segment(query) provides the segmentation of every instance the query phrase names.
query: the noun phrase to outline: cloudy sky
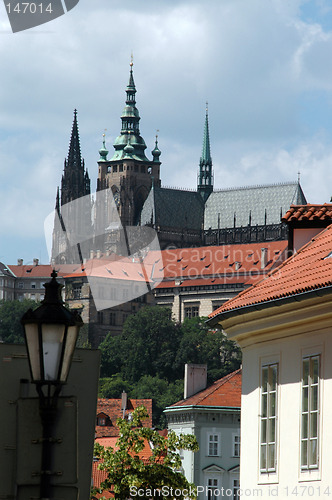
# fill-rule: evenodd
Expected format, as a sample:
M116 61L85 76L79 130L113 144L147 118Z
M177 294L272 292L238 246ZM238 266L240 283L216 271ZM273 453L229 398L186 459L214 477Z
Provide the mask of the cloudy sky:
M141 118L141 133L147 144L149 157L158 128L162 165L162 183L166 186L195 188L202 143L206 100L209 104L210 135L216 188L296 181L300 172L301 184L309 202L327 202L332 194L332 8L330 0L128 0L124 2L112 0L82 0L67 14L42 26L15 34L11 32L4 5L0 4L0 56L1 60L0 99L0 204L1 239L0 260L13 265L19 257L27 263L37 256L45 264L48 260L43 231L44 220L54 207L56 188L60 182L64 159L67 155L74 108L78 109L82 153L95 190L98 154L105 128L108 149L112 150L113 141L120 131L131 53L134 57L134 76L137 89L137 105Z

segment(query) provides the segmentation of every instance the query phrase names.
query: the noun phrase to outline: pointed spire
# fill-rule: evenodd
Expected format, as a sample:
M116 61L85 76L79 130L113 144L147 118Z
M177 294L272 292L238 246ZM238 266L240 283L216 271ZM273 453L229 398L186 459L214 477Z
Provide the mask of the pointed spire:
M82 166L81 152L78 128L77 117L77 111L75 108L74 113L74 119L72 128L71 137L68 155L67 164L73 167L77 168Z
M60 209L60 198L59 185L57 188L56 202L55 207L56 212L59 213Z
M203 141L202 154L200 160L198 178L198 184L197 188L205 202L213 190L213 182L212 159L210 149L209 125L208 118L208 103L206 103L206 110Z
M85 167L84 161L81 156L80 141L79 136L77 116L77 110L75 109L70 141L68 156L64 163L64 171L61 182L61 206L71 201L91 193L90 192L90 180Z
M99 161L107 161L107 156L109 152L106 147L105 140L105 133L103 133L103 145L101 149L99 151L100 157ZM106 132L106 129L105 130Z
M159 130L157 130L155 142L155 146L151 153L152 153L153 157L153 161L157 163L160 163L160 158L161 152L159 148L158 147L158 134Z
M116 139L114 144L115 152L110 161L117 161L123 159L125 155L125 151L124 150L128 144L128 136L130 136L130 143L134 150L131 156L138 161L149 161L145 154L146 145L143 138L140 135L139 124L140 118L138 109L136 107L136 90L133 73L133 62L131 59L130 68L129 82L126 88L126 100L125 107L121 116L122 125L120 134Z
M211 164L212 166L212 160L210 150L209 126L208 119L208 101L206 104L206 112L204 129L204 133L203 144L201 161L205 163L206 165Z

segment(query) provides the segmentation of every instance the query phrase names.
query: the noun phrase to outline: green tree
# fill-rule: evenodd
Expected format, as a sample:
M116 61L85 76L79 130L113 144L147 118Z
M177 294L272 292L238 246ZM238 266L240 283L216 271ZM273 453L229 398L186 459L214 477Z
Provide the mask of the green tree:
M99 381L99 397L106 398L112 398L117 399L121 398L121 395L123 391L127 392L131 398L131 393L133 388L131 384L127 381L123 380L120 374L116 374L111 377L105 378L101 378Z
M183 398L183 379L180 379L174 382L170 382L166 379L162 379L158 377L153 377L149 375L145 375L135 384L129 395L132 398L151 398L153 401L153 424L158 428L166 428L166 418L163 412L166 407Z
M29 299L25 299L22 301L17 300L9 301L0 301L0 338L3 343L24 343L24 337L23 328L20 321L25 312L30 308L35 309L40 305L40 303Z
M205 322L206 318L198 318L186 319L182 325L182 335L174 366L174 370L178 375L183 377L184 366L186 363L207 364L208 378L209 382L216 380L239 368L242 359L240 347L232 341L228 340L221 330L211 330Z
M132 414L132 420L120 419L116 420L119 428L120 436L116 443L117 449L103 447L98 444L95 445L95 455L102 460L100 469L107 471L107 478L101 485L99 492L108 491L113 492L115 500L126 500L132 496L131 492L141 490L140 498L147 500L151 498L169 498L158 494L161 488L173 489L173 497L183 500L185 498L196 498L195 486L189 483L183 474L178 472L181 466L181 460L177 450L183 449L194 451L198 450L197 439L192 435L177 435L170 431L166 439L155 430L142 426L141 421L148 417L145 407L138 407ZM147 442L151 444L152 454L147 463L138 455L144 448ZM158 493L153 494L156 489Z
M108 335L100 347L102 353L101 366L101 376L109 376L120 372L124 379L132 383L137 382L144 374L174 380L173 366L181 335L181 328L171 318L170 309L156 306L142 308L134 315L129 316L124 324L122 334L116 338Z

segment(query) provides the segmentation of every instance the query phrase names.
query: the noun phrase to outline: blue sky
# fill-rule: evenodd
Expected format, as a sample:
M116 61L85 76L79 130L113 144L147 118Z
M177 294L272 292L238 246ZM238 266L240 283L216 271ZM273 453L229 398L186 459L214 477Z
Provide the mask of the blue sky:
M216 188L294 181L301 171L301 184L309 202L329 202L332 193L332 16L330 1L278 0L154 0L118 2L111 0L80 0L79 4L67 14L48 24L21 33L11 34L4 6L0 5L0 54L1 66L0 119L0 218L1 228L0 261L14 265L19 257L28 263L37 256L46 264L48 260L43 232L44 219L52 211L68 148L74 108L78 108L78 115L82 152L95 189L98 154L105 128L108 150L121 129L120 117L124 104L131 51L134 55L134 74L137 91L137 104L141 118L141 133L148 147L147 154L153 149L155 133L159 129L163 185L195 188L203 135L205 101L209 102L210 135Z

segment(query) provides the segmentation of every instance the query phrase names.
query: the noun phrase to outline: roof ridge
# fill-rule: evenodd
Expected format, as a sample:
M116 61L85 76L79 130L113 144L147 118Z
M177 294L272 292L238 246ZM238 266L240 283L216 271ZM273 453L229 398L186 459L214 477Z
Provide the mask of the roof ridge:
M238 294L225 303L230 304L235 301L240 297L241 297L250 290L256 288L264 281L276 273L281 271L287 263L291 261L295 257L303 252L303 250L309 246L312 242L316 240L318 236L325 232L330 226L329 226L319 233L308 242L295 253L291 255L284 261L278 266L271 270L265 275L256 283L255 283L248 288L242 291ZM218 314L218 310L224 306L219 307L215 312L208 317L212 318Z
M236 370L215 381L209 386L195 394L193 394L187 398L182 401L185 401L195 396L196 398L199 393L205 393L203 397L203 394L198 400L195 405L196 406L197 405L209 395L213 394L213 393L226 383L238 373L243 369L241 368L240 368ZM208 390L211 389L210 391Z
M214 192L236 191L249 189L266 188L280 186L291 186L289 185L295 186L300 184L296 181L290 181L288 182L284 182L268 184L261 184L245 186L236 187L232 187L220 189L215 189Z
M242 291L235 297L226 302L226 304L231 304L241 297L245 294L252 290L256 289L261 283L275 274L283 270L284 267L291 262L292 259L299 259L302 255L308 248L319 240L323 238L325 233L332 230L332 224L331 224L325 228L317 234L297 251L291 255L279 266L267 273L264 278L251 286L247 289ZM313 290L321 288L321 283L319 286L315 285L310 285L305 288L306 292L307 291ZM245 307L240 305L240 306L227 308L226 310L221 312L221 313L225 312L226 313ZM279 295L278 298L282 298L300 293L301 292L292 292ZM261 303L266 303L277 297L271 297L267 300L261 300L253 302L253 304ZM225 306L222 306L209 316L211 319L218 316L219 312L217 312ZM332 283L332 280L325 282L328 284Z
M157 187L157 188L162 189L175 190L179 191L192 192L197 192L197 189L193 188L179 187L165 185L161 185L163 186ZM155 189L156 189L156 187L154 188Z

